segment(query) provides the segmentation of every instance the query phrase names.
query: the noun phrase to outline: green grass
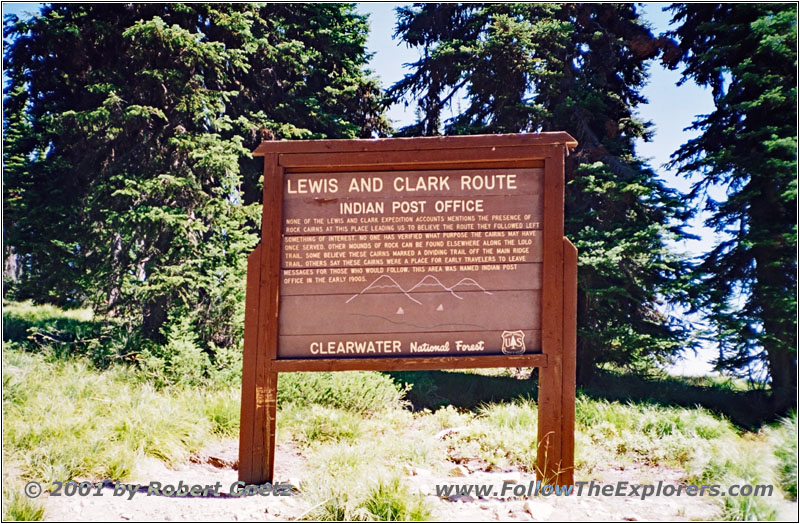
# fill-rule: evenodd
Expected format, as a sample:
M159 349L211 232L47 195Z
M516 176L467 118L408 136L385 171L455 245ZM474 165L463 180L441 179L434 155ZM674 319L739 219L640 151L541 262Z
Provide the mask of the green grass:
M537 448L537 407L534 402L527 400L521 400L510 403L492 404L483 405L474 412L464 413L460 419L455 419L452 412L441 415L441 409L435 415L439 420L448 421L446 427L463 428L445 437L451 458L468 461L472 459L487 470L503 470L513 466L529 472L535 472Z
M533 398L537 383L503 370L490 373L437 371L383 374L374 372L281 373L278 386L278 440L299 445L308 461L300 496L307 509L303 519L332 520L427 520L435 517L423 494L408 480L406 467L424 468L445 477L454 462L486 470L515 468L533 473L535 467L538 408ZM4 469L3 516L6 520L35 520L43 518L42 501L27 499L21 490L27 480L128 478L145 455L176 465L216 438L238 436L240 387L234 378L241 363L234 351L218 362L215 373L228 378L197 382L197 386L170 384L130 363L98 362L87 349L86 335L99 323L84 310L68 311L25 303L6 305L4 325L15 339L3 343L3 434L5 463L14 465L10 473ZM797 499L797 414L770 425L757 421L764 415L744 412L759 409L760 398L731 381L648 379L605 373L606 386L596 384L578 395L576 415L576 477L589 479L597 470L612 464L682 468L686 483L775 484L781 490L772 497L719 498L721 520L775 519L776 503L784 496ZM732 422L728 414L756 425L757 431L746 431ZM59 334L61 342L45 342L37 333Z
M432 467L444 452L443 443L432 438L435 425L428 423L411 432L408 428L418 422L419 417L400 406L392 406L370 414L364 414L341 408L289 404L278 412L279 441L290 440L301 446L308 461L308 474L301 485L300 499L309 508L301 518L326 521L345 520L431 520L432 514L422 495L403 479L405 465Z
M403 479L402 466L412 454L410 449L415 438L407 439L392 433L384 433L380 436L372 436L351 442L323 443L314 446L306 451L309 457L310 474L301 487L301 497L310 508L304 515L304 519L330 521L353 520L430 520L432 514L422 495Z
M582 388L582 392L590 398L601 400L643 403L668 407L682 407L693 409L698 406L723 417L744 429L757 430L766 423L774 422L775 418L770 399L765 390L748 390L742 381L719 377L674 377L662 372L649 377L599 369L593 380Z
M639 404L594 400L582 395L578 397L576 408L576 425L579 431L576 440L577 465L590 471L606 462L608 454L615 456L620 460L630 463L642 463L654 466L664 465L685 468L690 476L695 468L703 468L700 457L712 443L739 438L732 424L701 408L692 409L661 406L643 403Z
M445 477L452 461L487 470L514 468L534 472L536 452L537 405L524 397L512 402L486 403L471 410L451 406L413 412L407 409L400 387L386 376L375 373L287 374L280 379L279 441L291 441L300 446L308 460L309 475L304 478L301 496L308 510L304 518L323 520L416 520L433 518L424 496L405 480L405 466L423 467ZM19 487L27 480L127 478L141 458L148 455L175 465L217 437L234 437L238 434L239 388L156 387L140 377L132 366L115 365L100 371L81 358L52 361L44 356L21 351L12 345L3 349L4 457L17 465L21 475L4 490L4 516L36 518L42 507L22 495ZM789 496L796 496L796 416L758 433L740 431L730 422L708 410L603 400L579 395L576 414L576 459L580 478L611 462L684 468L687 483L778 483ZM721 519L775 518L775 508L772 499L722 498ZM434 436L447 427L453 431L438 439Z
M64 309L49 304L34 305L31 301L17 302L4 302L3 307L3 336L5 340L23 339L27 334L27 328L33 326L42 326L49 322L61 322L69 320L80 322L92 322L95 318L90 308Z
M352 371L348 372L285 373L279 375L278 394L278 405L296 404L301 405L313 404L344 409L357 413L368 413L403 407L405 403L404 396L406 388L400 386L388 376L377 372Z
M420 494L412 494L399 476L395 475L387 478L381 478L367 484L350 486L351 490L358 490L364 494L359 496L355 491L344 492L337 489L315 495L325 497L323 501L303 515L302 519L321 521L424 521L431 520L433 514Z
M380 521L417 521L430 520L431 513L420 496L412 496L397 476L386 480L380 480L373 485L367 494L363 506L370 516Z
M461 408L472 409L486 403L507 401L522 398L535 398L536 388L536 380L521 380L495 372L486 374L487 370L482 370L480 374L473 371L463 371L413 371L393 372L388 374L407 388L406 398L414 409L434 409L450 405Z
M51 359L59 359L80 354L90 358L97 367L105 367L113 362L122 361L127 351L121 347L127 345L122 343L122 331L112 323L94 318L90 309L65 310L49 305L34 305L30 302L3 302L3 342L12 342L28 350L45 354Z
M797 480L798 472L797 468L798 460L798 426L797 413L795 412L788 417L781 420L778 426L774 428L772 434L774 441L774 452L778 462L777 471L778 479L783 490L790 496L792 500L797 500Z
M44 517L44 506L41 501L27 497L23 491L23 485L17 481L4 482L2 495L3 503L2 517L4 521L41 521Z
M238 431L238 420L232 420L238 393L230 390L156 389L133 375L133 368L119 366L103 371L94 370L88 363L80 360L49 362L42 357L3 348L3 431L4 451L20 464L26 479L44 481L80 478L102 478L123 479L129 476L141 456L152 456L171 464L185 460L191 452L198 450L215 435L234 436ZM226 415L220 415L220 405L225 407Z

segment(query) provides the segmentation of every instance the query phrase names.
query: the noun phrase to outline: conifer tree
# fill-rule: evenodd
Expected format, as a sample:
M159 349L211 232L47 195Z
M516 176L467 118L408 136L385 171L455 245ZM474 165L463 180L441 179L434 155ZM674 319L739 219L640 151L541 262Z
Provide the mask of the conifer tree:
M683 67L683 81L691 79L712 89L715 111L698 117L692 127L700 135L686 142L673 156L673 163L682 173L701 175L690 195L711 213L706 224L722 234L722 240L706 255L699 269L704 285L699 288L702 304L715 327L720 348L719 368L745 374L755 363L768 368L777 411L796 410L797 348L797 4L744 3L740 4L673 4L673 23L681 24L671 35L679 40L679 52L667 58L672 67ZM724 186L728 197L719 203L706 195L710 186Z
M578 352L579 381L586 382L597 364L609 363L636 368L669 358L688 344L685 325L668 311L668 303L685 300L685 265L665 247L666 238L683 234L676 225L686 217L677 193L667 188L635 153L634 140L649 138L648 124L636 118L635 108L645 101L640 92L647 78L647 62L659 55L667 41L653 37L631 4L444 4L425 3L398 9L397 37L421 50L421 58L389 93L396 100L418 100L419 122L400 131L404 135L469 134L567 130L580 143L567 159L566 233L579 249ZM444 119L448 106L456 115Z
M92 304L96 311L124 319L151 340L162 341L168 324L191 318L190 325L206 348L231 345L241 337L246 256L258 239L261 163L248 153L264 139L351 138L386 132L378 83L365 72L367 23L351 4L50 4L30 19L5 18L5 37L9 40L3 66L9 78L4 123L5 244L12 246L20 259L21 279L16 288L17 297L67 304Z

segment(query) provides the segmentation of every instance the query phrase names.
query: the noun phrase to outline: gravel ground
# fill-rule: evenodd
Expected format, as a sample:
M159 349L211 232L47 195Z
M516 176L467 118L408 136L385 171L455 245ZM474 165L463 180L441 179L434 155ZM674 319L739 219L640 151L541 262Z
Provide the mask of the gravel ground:
M102 496L72 497L43 495L46 509L45 520L52 521L268 521L297 520L310 509L309 503L296 496L267 496L229 497L230 487L236 480L237 441L229 440L217 444L176 469L170 469L158 460L150 459L141 464L133 479L125 483L145 485L152 481L170 484L206 485L220 483L223 496L184 498L161 496L148 496L144 487L131 497L113 495L113 486L109 484L102 489ZM713 520L720 510L709 497L650 497L643 501L636 497L600 497L596 496L540 497L527 500L516 500L493 496L482 498L455 495L445 500L435 496L434 485L439 484L490 484L499 488L507 481L527 485L535 478L531 475L514 471L502 472L471 471L465 467L453 464L449 476L441 477L421 468L405 467L406 479L410 487L426 494L437 520L458 521L670 521ZM681 472L666 468L639 468L617 469L594 470L590 478L580 478L604 483L656 479L675 484L679 483ZM299 486L305 475L305 459L297 448L284 443L276 448L276 479L280 482ZM787 502L781 513L793 519L797 511L797 504Z

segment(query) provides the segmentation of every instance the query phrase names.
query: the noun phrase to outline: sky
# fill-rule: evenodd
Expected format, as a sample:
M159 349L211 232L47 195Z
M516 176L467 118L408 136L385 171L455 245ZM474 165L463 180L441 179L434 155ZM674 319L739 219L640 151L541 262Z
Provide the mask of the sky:
M654 139L648 143L641 141L636 145L640 156L649 160L651 165L668 186L685 193L693 181L677 175L664 167L670 156L677 148L695 135L685 130L697 115L710 113L714 108L710 90L700 87L690 81L679 87L680 71L670 71L655 62L650 66L650 80L643 93L648 103L639 107L639 117L654 123ZM359 13L368 14L371 28L367 43L368 50L374 54L369 66L380 79L384 87L389 87L410 71L403 66L419 59L419 52L393 39L395 23L395 7L403 4L384 2L366 2L357 4ZM687 231L701 237L696 241L688 240L672 245L674 249L696 256L710 249L717 241L715 233L702 225L705 215L701 212L688 224ZM669 371L678 374L708 374L712 368L707 362L715 356L715 348L707 346L695 355L689 354ZM642 6L643 18L649 22L654 34L669 30L670 15L662 10L667 3L649 3ZM388 116L397 128L414 122L414 105L407 108L402 104L396 104L389 109ZM37 13L40 4L3 2L2 6L3 14ZM713 196L724 198L719 191Z
M639 141L636 146L641 158L649 159L651 165L668 186L687 193L693 181L677 175L664 167L672 153L696 134L685 130L698 115L712 112L714 108L711 91L689 81L679 87L680 71L671 71L654 62L650 67L650 81L642 92L648 103L639 108L639 117L654 124L654 139L650 142ZM382 2L366 2L357 4L360 13L369 15L371 31L367 41L368 50L374 54L369 66L381 80L385 88L391 86L410 71L403 65L417 61L420 56L419 51L392 39L395 29L395 7L408 4ZM702 225L707 214L700 213L688 224L687 231L700 237L699 241L688 240L672 244L672 248L695 257L711 249L717 239L714 231ZM711 345L698 350L697 356L690 353L669 369L672 373L684 375L698 375L710 373L712 368L708 361L716 357L717 349ZM642 8L643 18L651 24L654 34L663 32L669 29L670 14L662 10L668 3L647 3ZM414 105L395 104L389 109L388 116L396 128L413 123L415 115Z
M637 145L640 156L650 160L650 164L669 185L683 192L689 191L692 181L662 167L669 161L670 155L695 134L684 130L690 126L696 115L710 113L713 109L713 102L710 90L698 86L690 80L679 88L680 72L667 70L658 63L650 65L650 81L642 92L649 103L639 107L639 117L654 123L654 139L647 143L640 140ZM365 2L357 4L359 12L369 15L371 30L367 43L368 50L374 54L369 66L382 81L384 87L389 87L411 71L403 65L417 61L420 55L418 51L392 39L395 25L395 7L405 4L382 2ZM699 241L689 241L677 247L693 254L700 254L711 246L714 240L714 232L702 227L702 216L690 223L690 230L703 238ZM661 11L668 3L650 3L643 6L644 18L651 24L653 33L665 32L669 27L670 14ZM393 105L387 115L397 128L414 122L415 106Z

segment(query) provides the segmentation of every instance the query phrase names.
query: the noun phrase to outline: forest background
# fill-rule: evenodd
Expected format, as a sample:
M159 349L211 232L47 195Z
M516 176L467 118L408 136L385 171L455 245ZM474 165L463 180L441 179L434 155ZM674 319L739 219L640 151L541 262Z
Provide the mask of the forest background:
M664 15L656 4L436 4L401 5L390 23L397 44L413 52L403 76L390 83L370 73L369 22L362 12L387 6L342 4L122 5L43 4L40 17L4 18L4 298L71 307L89 307L103 320L82 347L100 366L129 361L168 382L200 380L232 370L241 347L245 257L258 240L261 188L259 161L248 154L262 140L526 132L566 130L580 141L567 166L567 234L579 249L579 383L588 385L599 367L644 373L703 348L714 351L714 368L742 378L769 397L776 414L796 407L796 6L788 4L673 4ZM648 119L647 89L668 92L664 72L684 85L697 85ZM677 142L657 135L660 117L679 110L695 113L689 129ZM660 176L648 155L664 161L647 144L669 149L669 175ZM398 104L410 109L394 122L390 121ZM704 241L685 248L698 232ZM376 63L399 64L378 55ZM652 30L647 16L659 21Z

